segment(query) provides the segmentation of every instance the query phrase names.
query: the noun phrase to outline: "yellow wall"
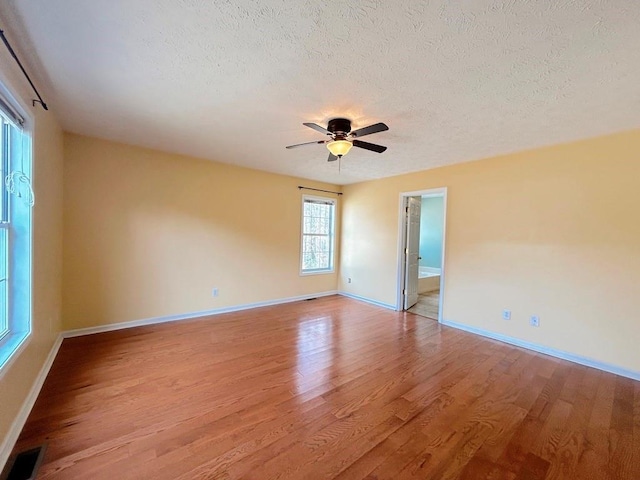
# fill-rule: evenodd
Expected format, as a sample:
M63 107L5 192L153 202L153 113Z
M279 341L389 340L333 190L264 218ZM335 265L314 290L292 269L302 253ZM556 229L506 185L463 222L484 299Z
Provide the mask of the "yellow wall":
M61 329L62 239L62 209L63 135L53 112L45 112L38 106L29 110L35 117L35 129L33 133L34 190L36 201L33 213L33 258L32 317L32 332L26 347L10 365L0 373L0 446L7 439L11 426L23 405ZM11 90L17 94L23 94L23 103L30 106L31 95L26 89L18 90L12 87L25 85L24 79L11 70L4 70L6 65L11 65L11 59L2 55L2 75L11 79ZM0 449L0 457L9 452ZM3 445L10 449L13 445ZM0 469L3 462L0 458Z
M337 290L337 274L299 276L301 193L297 187L300 183L331 190L338 187L284 176L69 134L65 134L64 223L64 328L71 329L216 309ZM211 297L213 287L219 288L219 297Z
M444 319L516 338L639 372L640 362L636 344L640 335L640 130L347 186L344 190L342 218L342 256L340 290L395 306L397 275L398 210L400 192L448 186L445 268ZM528 319L533 313L540 316L541 327L529 327ZM501 310L512 309L512 321L501 320Z

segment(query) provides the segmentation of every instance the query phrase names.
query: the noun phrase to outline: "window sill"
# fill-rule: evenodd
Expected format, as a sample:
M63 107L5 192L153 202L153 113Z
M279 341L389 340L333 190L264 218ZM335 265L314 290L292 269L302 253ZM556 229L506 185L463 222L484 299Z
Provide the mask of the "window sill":
M0 378L2 378L7 371L28 345L32 337L31 332L27 333L10 333L5 337L4 337L0 343Z
M311 276L316 275L331 274L335 273L335 269L330 269L332 270L322 270L306 271L302 271L300 272L300 276Z

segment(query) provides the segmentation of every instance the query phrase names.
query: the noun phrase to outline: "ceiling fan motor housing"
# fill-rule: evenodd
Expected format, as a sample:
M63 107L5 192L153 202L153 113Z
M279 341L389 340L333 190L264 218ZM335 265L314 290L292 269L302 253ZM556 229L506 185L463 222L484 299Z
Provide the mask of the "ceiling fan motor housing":
M336 119L329 120L327 128L328 131L335 135L337 134L343 137L349 134L351 130L351 124L350 120L343 118L334 118Z

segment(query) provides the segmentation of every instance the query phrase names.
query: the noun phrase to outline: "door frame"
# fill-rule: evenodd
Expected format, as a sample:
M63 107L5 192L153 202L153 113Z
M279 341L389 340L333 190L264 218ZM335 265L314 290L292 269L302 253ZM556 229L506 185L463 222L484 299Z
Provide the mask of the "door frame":
M399 193L398 225L397 270L397 278L396 311L404 311L404 297L403 293L405 277L405 266L404 251L406 247L406 225L407 219L405 213L405 209L408 197L423 196L443 196L443 227L442 250L438 320L438 322L442 322L444 300L445 258L447 214L447 187L440 187L415 191L403 192Z

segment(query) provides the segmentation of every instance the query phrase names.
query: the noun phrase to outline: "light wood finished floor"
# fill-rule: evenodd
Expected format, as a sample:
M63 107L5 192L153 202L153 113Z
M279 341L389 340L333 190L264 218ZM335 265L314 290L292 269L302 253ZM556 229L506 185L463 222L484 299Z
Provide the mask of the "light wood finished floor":
M640 479L640 382L537 354L447 327L413 314L387 310L336 295L315 300L65 340L18 444L17 451L46 441L49 446L38 479L329 479L598 479Z
M418 301L415 305L411 307L408 311L415 314L432 319L437 320L439 315L439 299L440 291L438 290L419 294Z

